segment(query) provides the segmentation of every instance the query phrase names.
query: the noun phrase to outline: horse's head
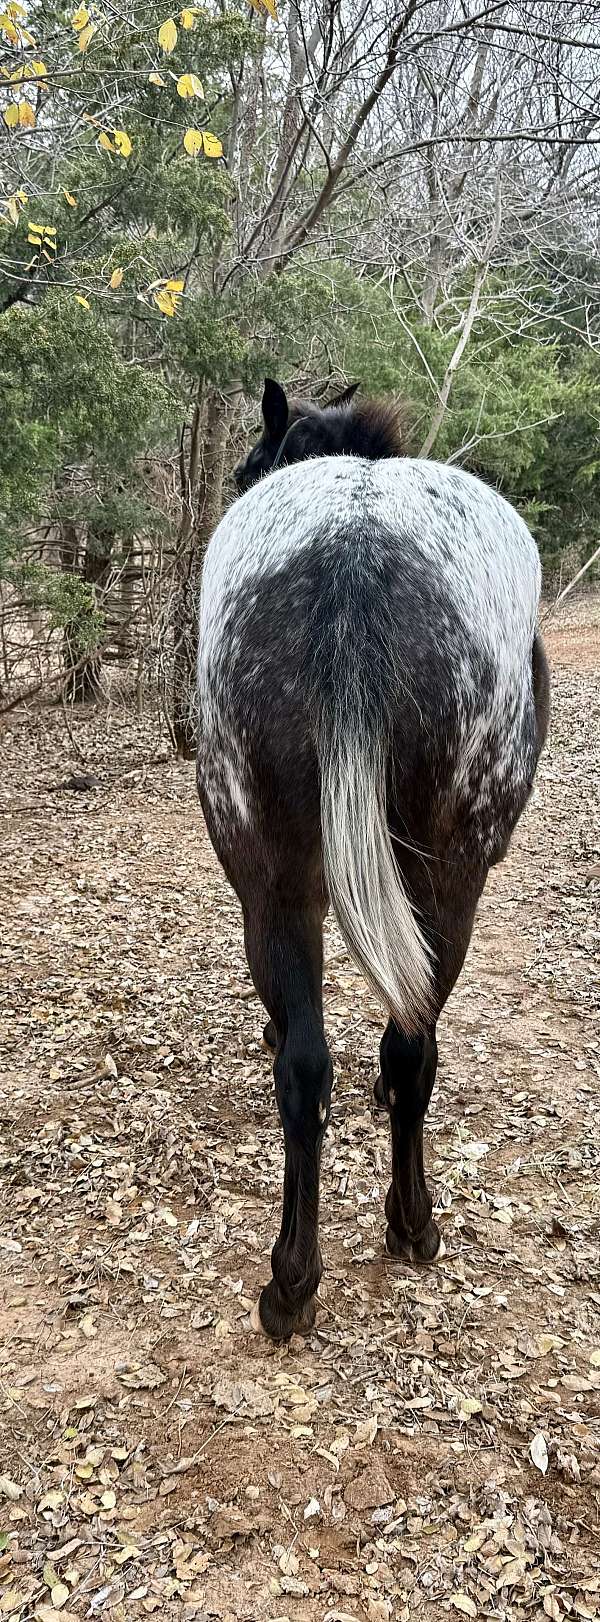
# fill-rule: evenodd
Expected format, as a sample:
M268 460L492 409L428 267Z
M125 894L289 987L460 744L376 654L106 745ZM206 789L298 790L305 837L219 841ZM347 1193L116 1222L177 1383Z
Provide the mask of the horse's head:
M263 430L260 438L245 460L236 467L234 476L239 493L245 492L263 476L277 467L321 455L340 454L344 449L344 428L348 421L350 403L359 385L355 383L323 408L309 402L288 401L284 388L272 379L266 379L262 402Z

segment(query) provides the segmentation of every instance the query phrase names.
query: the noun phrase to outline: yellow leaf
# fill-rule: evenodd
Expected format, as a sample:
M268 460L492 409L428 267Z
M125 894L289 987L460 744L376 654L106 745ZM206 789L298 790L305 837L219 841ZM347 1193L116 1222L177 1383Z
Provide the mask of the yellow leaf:
M204 131L202 135L204 152L207 157L212 159L219 158L223 155L223 147L220 139L208 131Z
M79 49L82 53L86 51L94 34L96 29L94 24L88 24L79 34Z
M148 77L148 82L159 87L165 87L166 82L162 76L157 72L151 72Z
M154 301L163 314L167 316L174 316L176 309L176 297L165 290L161 290L154 293Z
M11 103L5 110L3 115L4 121L9 129L17 127L19 122L19 109L17 103Z
M191 128L184 133L183 144L188 155L194 157L203 151L206 156L212 159L221 157L223 153L222 144L218 137L208 131L201 131Z
M124 272L122 267L117 267L112 273L109 283L111 289L116 290L121 284Z
M77 205L77 199L67 190L63 186L63 193L66 201L70 207L75 208Z
M25 8L15 0L10 0L10 2L7 6L7 11L10 17L14 19L18 17L25 18L27 14Z
M27 240L33 245L43 250L47 258L56 253L56 228L52 226L35 224L34 222L28 221L28 236Z
M39 78L47 76L47 70L45 65L42 61L34 60L31 64L31 68L34 74Z
M28 101L24 101L18 104L18 122L20 127L28 127L33 128L36 124L36 114Z
M11 83L17 83L23 80L26 75L26 70L24 65L20 65L9 77Z
M167 291L174 293L181 293L184 288L184 279L170 279L166 281L165 286Z
M192 157L197 156L203 149L203 139L202 132L198 130L190 128L184 133L183 143L185 151Z
M18 189L15 195L21 204L24 205L29 199L28 195L22 188L18 188Z
M278 21L278 15L275 0L250 0L253 9L260 13L266 10L274 21Z
M72 26L77 33L85 28L89 21L90 14L88 8L83 4L81 4L71 18Z
M19 212L17 200L15 196L11 196L8 200L7 205L9 215L14 225L17 226L19 219Z
M195 73L187 73L180 76L177 81L177 91L182 99L191 99L195 97L203 98L204 94L202 83Z
M160 27L158 33L158 43L161 48L166 54L170 54L175 47L177 41L178 33L176 25L173 19L169 18Z
M17 30L11 20L5 13L0 16L0 28L11 44L18 44L19 40L19 35Z
M193 29L195 25L194 13L191 9L183 8L180 14L180 21L183 28L187 30Z
M117 151L113 143L105 132L102 132L98 138L98 143L103 150L111 153Z
M76 300L84 309L89 310L90 306L89 300L82 294L75 294L74 296Z
M57 1612L63 1607L70 1596L70 1589L63 1583L59 1581L51 1587L51 1596L52 1606Z
M132 144L129 136L126 131L117 128L114 132L114 140L116 147L123 158L128 158L132 150Z

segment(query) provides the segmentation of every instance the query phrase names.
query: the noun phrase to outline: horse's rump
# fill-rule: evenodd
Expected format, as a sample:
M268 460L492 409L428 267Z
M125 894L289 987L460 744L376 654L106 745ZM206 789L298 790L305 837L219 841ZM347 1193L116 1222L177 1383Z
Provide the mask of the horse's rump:
M463 818L493 852L517 801L524 804L537 753L530 664L540 581L536 548L525 525L500 497L468 476L435 464L401 461L373 464L342 458L296 465L256 486L225 516L208 549L202 599L199 667L200 757L206 790L237 823L264 810L273 828L281 815L305 828L312 804L318 804L323 723L335 713L339 737L348 723L367 748L369 737L385 743L389 800L409 839L418 825L421 843L435 840L436 819Z

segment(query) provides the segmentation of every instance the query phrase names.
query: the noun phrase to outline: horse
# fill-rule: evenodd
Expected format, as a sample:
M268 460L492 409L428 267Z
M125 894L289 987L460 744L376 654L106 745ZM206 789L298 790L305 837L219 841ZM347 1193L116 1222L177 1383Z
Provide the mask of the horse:
M347 948L386 1012L375 1097L390 1115L392 1178L385 1202L387 1253L432 1262L441 1245L423 1164L423 1127L437 1068L436 1023L462 967L488 870L502 858L531 791L548 724L550 678L537 623L541 576L537 547L524 521L497 490L457 467L406 455L404 414L389 402L355 401L353 388L325 406L288 399L282 386L267 378L262 401L263 433L234 476L240 493L216 528L205 555L199 615L197 783L209 837L241 904L247 960L255 989L269 1016L264 1039L274 1050L274 1088L286 1146L281 1229L271 1254L272 1277L262 1290L251 1321L275 1340L311 1331L322 1264L318 1235L320 1159L331 1108L332 1064L323 1024L323 920L330 906Z

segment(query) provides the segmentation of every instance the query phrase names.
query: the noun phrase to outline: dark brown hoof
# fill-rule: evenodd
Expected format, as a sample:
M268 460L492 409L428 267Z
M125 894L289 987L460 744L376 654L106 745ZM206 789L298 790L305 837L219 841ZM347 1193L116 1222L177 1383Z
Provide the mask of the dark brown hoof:
M385 1110L387 1107L382 1077L380 1073L376 1079L374 1086L373 1093L374 1100L378 1107Z
M251 1324L254 1329L260 1328L271 1339L275 1341L287 1340L294 1334L309 1334L314 1325L316 1316L316 1300L313 1296L298 1310L292 1310L283 1300L273 1279L262 1291L257 1305L251 1312Z
M395 1259L405 1259L421 1264L427 1264L432 1262L439 1256L444 1253L444 1249L440 1231L434 1220L431 1218L419 1239L412 1239L407 1236L398 1236L388 1224L386 1232L386 1248L389 1255Z
M277 1035L275 1026L273 1021L269 1020L264 1028L263 1035L263 1043L268 1052L275 1053L277 1045Z

